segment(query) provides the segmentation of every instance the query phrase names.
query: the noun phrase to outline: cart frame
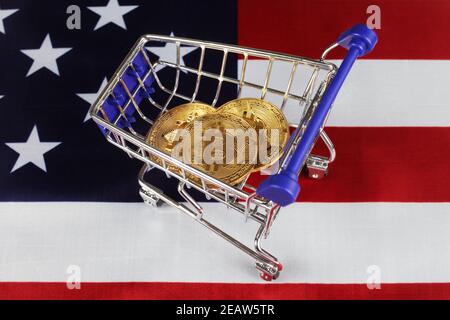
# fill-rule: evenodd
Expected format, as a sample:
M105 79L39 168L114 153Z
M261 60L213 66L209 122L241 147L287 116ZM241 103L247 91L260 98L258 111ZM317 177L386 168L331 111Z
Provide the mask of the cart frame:
M177 208L245 253L255 260L262 279L269 281L277 278L283 266L275 256L263 249L262 240L268 236L272 225L280 210L281 205L269 197L261 196L257 191L257 186L253 186L245 180L237 186L231 186L154 148L146 143L146 135L135 130L134 123L138 120L145 123L149 131L156 118L171 108L175 97L187 102L204 102L216 107L224 83L236 85L238 98L245 97L245 89L251 88L259 93L259 98L266 99L269 95L281 98L280 110L295 101L302 110L301 122L289 124L296 128L279 162L277 173L282 173L286 168L293 157L311 120L315 117L316 110L338 71L337 67L332 63L325 61L326 55L343 41L334 43L325 50L319 60L236 46L169 36L151 35L144 35L135 44L90 109L91 118L99 125L108 141L132 157L145 162L138 176L140 194L146 204L157 206L162 202ZM259 225L251 248L207 220L201 204L188 193L191 188L201 191L206 198L222 203L228 208L241 213L246 221L250 219ZM332 142L323 129L325 118L316 135L315 139L320 136L329 150L329 156L308 155L301 167L305 164L311 178L322 178L328 171L328 164L335 160L336 152ZM148 178L151 170L161 170L170 178L178 179L178 192L187 203L182 203L171 198L151 183ZM172 46L176 53L176 61L152 60L145 46L155 42ZM276 62L286 63L290 65L290 75L285 89L281 90L270 85L271 73ZM268 64L262 84L249 81L246 76L248 61L253 58L266 60ZM198 101L199 86L204 77L216 80L217 86L213 101ZM204 58L209 49L223 53L220 69L217 73L204 70ZM194 68L182 63L181 50L183 46L197 47L200 51L198 66ZM243 57L239 77L233 78L225 74L227 60L232 53ZM195 88L189 96L179 92L180 76L183 71L195 76ZM172 89L164 84L158 75L159 69L164 67L170 68L175 71L175 78ZM308 70L306 83L301 92L293 91L294 78L300 67ZM144 100L157 110L158 115L153 120L139 104ZM154 89L168 96L162 104L152 98ZM188 177L192 175L196 176L200 183L193 183ZM326 113L326 118L331 110L331 103ZM168 170L175 166L179 170ZM160 161L152 161L156 156Z

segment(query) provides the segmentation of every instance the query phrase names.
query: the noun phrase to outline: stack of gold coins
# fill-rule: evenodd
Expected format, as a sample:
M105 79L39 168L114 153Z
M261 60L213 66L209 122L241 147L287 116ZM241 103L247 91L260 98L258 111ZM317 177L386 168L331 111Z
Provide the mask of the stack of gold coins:
M154 124L149 133L147 139L148 144L165 153L227 184L235 186L245 180L251 172L255 172L273 165L280 157L289 137L288 122L280 109L270 103L260 99L250 98L243 98L230 101L216 109L208 105L200 103L189 103L178 106L162 114ZM194 183L201 184L201 179L188 173L187 178ZM180 173L180 169L174 165L170 164L167 169ZM162 160L155 156L151 156L151 160L161 165Z

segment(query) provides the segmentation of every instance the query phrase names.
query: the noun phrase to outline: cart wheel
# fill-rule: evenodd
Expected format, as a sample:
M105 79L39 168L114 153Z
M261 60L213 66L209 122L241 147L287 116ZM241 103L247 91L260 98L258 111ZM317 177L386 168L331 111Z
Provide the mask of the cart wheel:
M161 200L157 199L159 200L152 200L150 201L146 199L144 199L144 203L152 207L160 207L162 204Z
M162 207L160 206L164 203L159 199L155 199L157 200L148 201L144 200L145 203L153 207Z
M283 266L282 263L278 262L278 273L282 271L283 270Z
M328 174L328 167L329 161L327 158L319 156L311 155L307 160L306 165L307 171L309 178L316 179L316 180L321 179Z
M272 276L273 280L275 280L279 277L280 273L280 271L279 271L274 275Z
M256 261L256 267L257 269L260 273L260 278L266 281L270 281L275 280L279 277L280 273L283 268L282 264L278 261L275 266L260 262Z
M328 176L328 170L318 170L314 168L308 168L308 170L307 170L309 178L317 180L324 178L327 174Z
M274 278L275 277L267 273L261 272L260 275L261 279L262 279L269 282L273 280Z
M149 205L153 207L160 207L162 204L162 200L152 192L150 192L142 188L141 187L140 194L145 204Z

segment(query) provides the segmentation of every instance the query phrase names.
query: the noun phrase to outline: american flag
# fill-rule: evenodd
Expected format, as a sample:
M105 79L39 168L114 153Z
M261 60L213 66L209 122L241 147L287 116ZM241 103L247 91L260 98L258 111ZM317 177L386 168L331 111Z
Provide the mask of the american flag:
M0 299L48 299L253 299L450 298L450 147L450 106L448 96L450 65L450 2L445 0L422 1L310 0L295 1L239 0L217 1L140 1L136 0L34 1L0 1L0 107L2 118L0 129ZM286 266L278 280L272 283L262 283L248 258L171 207L153 208L144 205L139 197L136 177L142 163L128 157L108 143L88 115L88 109L138 37L147 33L179 36L265 49L315 58L348 27L369 20L374 3L380 10L379 43L371 54L356 63L336 102L326 128L337 149L337 160L331 165L329 175L319 182L301 177L302 191L297 203L282 209L267 244ZM250 227L220 204L211 202L203 205L216 221L240 236L248 236ZM80 28L68 28L67 20L76 12L67 9L75 4L79 10ZM258 60L250 60L248 69L256 78L262 70ZM342 49L329 58L338 65L346 52ZM177 197L176 184L168 181L169 196ZM181 54L187 60L192 52L187 47ZM164 54L160 47L154 47L153 54Z

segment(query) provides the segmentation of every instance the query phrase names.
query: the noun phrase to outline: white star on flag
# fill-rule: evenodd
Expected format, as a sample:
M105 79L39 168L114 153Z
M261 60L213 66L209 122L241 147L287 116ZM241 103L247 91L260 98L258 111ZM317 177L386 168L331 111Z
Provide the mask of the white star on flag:
M110 0L106 6L92 6L87 8L99 15L101 16L94 29L94 31L110 23L113 23L122 28L126 30L126 25L123 16L130 12L138 7L138 5L128 5L120 6L117 0Z
M5 34L5 29L3 20L9 16L13 14L19 10L20 9L4 9L6 10L0 9L0 32Z
M153 54L157 55L160 59L164 61L169 62L176 64L177 58L177 51L176 47L177 47L175 43L167 43L163 46L151 46L147 47ZM183 57L193 51L198 49L198 47L184 46L180 46L180 64L185 66L186 65ZM166 67L162 65L157 65L155 69L156 73ZM172 31L170 36L174 38L174 34ZM185 73L188 71L181 70Z
M97 92L95 93L78 93L77 96L89 103L91 105L93 104L100 93L106 85L107 83L107 78L105 77L102 82ZM88 112L85 117L84 122L85 122L90 119L90 116Z
M11 171L11 173L27 164L31 162L39 168L46 172L46 166L44 158L44 154L51 150L60 144L62 142L41 142L39 138L38 132L36 126L34 126L26 142L16 143L5 143L8 147L19 153L19 157Z
M33 63L28 72L27 77L42 68L46 68L54 73L59 76L59 71L57 63L57 59L72 49L73 48L53 48L51 41L50 36L51 35L47 34L44 40L39 49L27 49L20 51L32 59L33 59Z

